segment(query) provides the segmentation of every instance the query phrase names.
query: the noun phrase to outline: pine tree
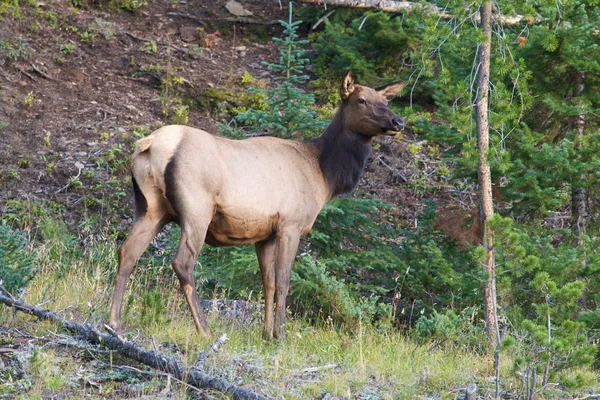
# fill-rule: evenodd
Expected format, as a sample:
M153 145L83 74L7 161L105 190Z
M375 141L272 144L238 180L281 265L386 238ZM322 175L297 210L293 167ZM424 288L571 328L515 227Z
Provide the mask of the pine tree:
M263 89L250 88L249 91L265 99L266 108L262 110L251 108L240 113L235 118L236 122L246 126L242 129L247 135L266 134L289 138L294 133L299 133L306 138L318 135L327 126L327 122L316 118L315 103L314 95L305 92L300 86L307 82L308 76L304 74L305 67L309 60L305 55L305 51L302 47L309 41L298 39L297 30L302 21L292 22L292 7L290 2L289 13L289 21L279 21L285 29L283 33L283 38L272 38L279 46L280 54L279 61L274 63L263 63L281 84ZM220 125L223 129L231 134L240 134L239 129L232 129L225 125Z

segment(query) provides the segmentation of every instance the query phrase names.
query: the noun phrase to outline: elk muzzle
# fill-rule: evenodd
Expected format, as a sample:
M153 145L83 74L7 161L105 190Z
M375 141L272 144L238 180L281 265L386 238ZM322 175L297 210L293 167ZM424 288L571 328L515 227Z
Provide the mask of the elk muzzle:
M394 136L405 127L403 118L400 117L394 114L391 115L393 115L391 119L386 124L386 126L382 128L382 133L385 135Z
M403 129L404 127L404 120L400 117L396 115L395 115L392 120L392 125L396 131L399 131Z

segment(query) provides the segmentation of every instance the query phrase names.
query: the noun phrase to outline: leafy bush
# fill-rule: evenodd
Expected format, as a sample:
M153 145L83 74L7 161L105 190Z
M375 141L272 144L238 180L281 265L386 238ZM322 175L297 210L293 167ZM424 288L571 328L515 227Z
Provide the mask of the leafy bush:
M2 281L5 288L12 293L16 293L17 290L25 287L29 281L33 278L36 272L34 265L36 257L28 247L29 243L27 236L25 234L13 229L3 220L0 226L0 281Z

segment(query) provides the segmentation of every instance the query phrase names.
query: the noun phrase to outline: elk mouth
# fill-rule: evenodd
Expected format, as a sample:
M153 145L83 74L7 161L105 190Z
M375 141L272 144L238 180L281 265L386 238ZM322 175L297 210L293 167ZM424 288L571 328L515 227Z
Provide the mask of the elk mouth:
M401 130L390 129L386 128L382 128L381 131L382 131L382 135L389 136L393 136L397 135L400 131Z

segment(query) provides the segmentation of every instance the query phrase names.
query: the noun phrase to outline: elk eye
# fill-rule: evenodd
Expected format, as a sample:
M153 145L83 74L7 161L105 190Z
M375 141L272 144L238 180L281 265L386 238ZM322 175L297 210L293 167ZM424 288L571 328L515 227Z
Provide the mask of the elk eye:
M366 104L366 100L362 98L359 98L358 103L361 104Z

